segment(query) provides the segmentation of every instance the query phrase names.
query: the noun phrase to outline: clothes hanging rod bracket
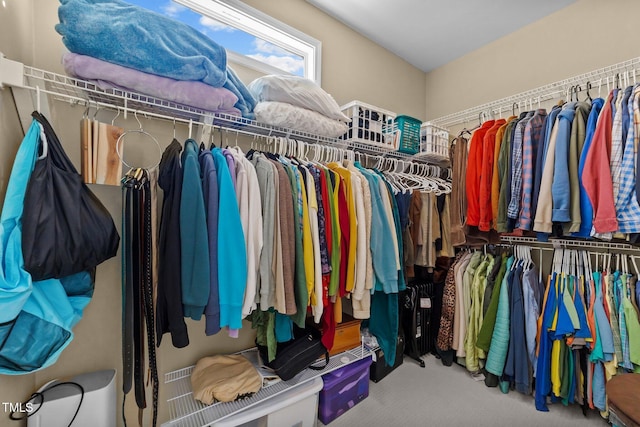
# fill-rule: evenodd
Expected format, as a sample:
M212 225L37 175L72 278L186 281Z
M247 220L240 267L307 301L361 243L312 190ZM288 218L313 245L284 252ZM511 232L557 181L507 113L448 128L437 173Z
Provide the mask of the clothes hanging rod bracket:
M1 51L0 53L0 89L2 89L6 86L19 87L24 87L24 79L25 73L23 64L19 62L7 59Z

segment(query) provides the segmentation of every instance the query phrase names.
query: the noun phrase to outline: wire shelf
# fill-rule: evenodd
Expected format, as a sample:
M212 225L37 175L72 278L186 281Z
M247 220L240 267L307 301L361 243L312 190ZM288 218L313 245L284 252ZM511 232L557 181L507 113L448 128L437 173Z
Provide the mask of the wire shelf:
M430 121L446 128L468 122L477 121L480 114L487 113L494 116L503 113L511 113L514 104L519 107L524 103L525 108L534 109L536 104L549 101L561 97L566 97L570 88L579 85L583 90L587 88L586 83L591 82L596 89L596 83L601 84L605 78L605 85L609 85L609 80L613 81L614 76L625 73L633 79L640 73L640 57L638 57L562 80L497 100L434 119Z
M540 241L533 237L505 236L501 236L501 241L513 244L521 244L551 246L554 248L579 248L598 249L624 251L640 252L640 247L632 245L628 243L614 242L608 242L595 240L573 239L568 239L552 238L547 242Z
M106 108L123 111L125 115L133 113L171 121L218 126L226 129L235 130L245 134L273 137L285 137L300 140L311 143L318 143L340 147L345 147L344 142L337 139L317 135L290 129L267 125L241 117L223 113L214 113L137 93L114 88L103 89L94 83L31 67L24 66L25 87L30 88L30 83L34 80L45 82L45 88L41 92L49 94L56 100L101 108Z
M125 119L130 114L139 114L143 116L169 121L186 123L192 125L215 126L248 135L268 137L284 137L313 144L315 143L353 151L357 153L414 161L422 163L431 163L444 167L448 165L425 156L415 156L368 144L321 136L295 130L268 125L241 117L223 113L214 113L142 94L114 88L101 88L98 84L83 80L28 66L23 66L24 78L21 87L41 92L49 95L55 100L85 106L123 111ZM44 82L42 85L35 82Z
M215 422L256 405L264 400L277 396L292 387L306 382L367 357L372 353L362 345L361 346L331 357L328 365L322 370L318 371L307 369L303 371L289 381L280 381L262 388L259 392L248 398L232 402L216 402L211 405L205 405L193 398L190 376L194 366L188 367L165 374L165 386L169 397L167 401L170 411L171 420L161 425L165 427L200 427L207 426ZM255 348L241 353L258 352Z

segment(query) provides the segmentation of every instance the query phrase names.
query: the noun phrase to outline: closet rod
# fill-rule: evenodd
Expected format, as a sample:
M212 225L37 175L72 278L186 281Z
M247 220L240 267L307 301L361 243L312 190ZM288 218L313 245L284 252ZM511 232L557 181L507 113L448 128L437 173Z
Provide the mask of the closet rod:
M34 92L40 87L40 93L51 95L55 100L83 105L97 105L103 108L122 111L126 114L132 113L153 118L192 124L207 127L213 126L251 136L282 137L352 150L384 157L409 160L420 163L434 163L426 159L396 151L387 151L380 147L354 143L336 138L326 137L290 129L267 125L249 119L221 113L212 114L205 111L145 95L119 89L102 89L90 82L27 66L19 62L6 59L0 51L0 90L6 85L16 89L22 89Z
M546 85L510 96L440 117L429 122L447 128L465 123L477 121L480 113L487 113L494 117L500 114L504 116L510 115L515 104L521 109L521 104L525 108L536 107L540 103L560 98L566 98L569 90L573 86L579 85L583 91L587 89L587 82L591 83L591 95L595 98L594 93L600 90L602 85L608 86L610 81L615 84L614 80L616 75L620 77L628 76L634 79L640 72L640 57L638 57Z
M606 242L585 240L577 240L552 238L547 242L538 241L536 238L530 237L506 236L501 236L502 241L512 244L534 244L538 245L551 246L554 248L575 248L602 249L607 250L640 251L640 247L625 243Z

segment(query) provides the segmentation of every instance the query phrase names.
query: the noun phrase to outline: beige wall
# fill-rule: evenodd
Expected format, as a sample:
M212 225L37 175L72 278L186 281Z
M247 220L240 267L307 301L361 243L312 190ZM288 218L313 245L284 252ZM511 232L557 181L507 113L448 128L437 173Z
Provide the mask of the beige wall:
M425 109L424 102L425 82L423 73L314 8L302 0L275 0L267 2L251 1L251 5L323 41L323 86L341 104L357 99L397 112L423 119ZM100 265L97 274L95 294L82 319L74 330L75 338L54 366L37 373L23 376L0 376L0 402L16 402L26 399L35 389L51 379L68 377L93 370L112 368L121 371L121 302L120 255ZM57 1L43 0L7 0L8 8L0 8L0 49L8 58L41 68L61 73L60 57L64 49L61 38L53 29L57 19ZM238 339L229 338L224 331L210 338L204 335L204 322L187 321L191 343L185 350L171 347L169 335L165 335L157 355L162 385L164 373L191 365L204 355L235 351L253 346L254 334L246 321ZM14 157L22 137L20 125L9 89L0 91L0 201L4 199L4 194ZM72 160L79 166L79 121L85 108L54 101L51 105L51 121ZM116 187L90 186L110 211L118 228L121 221L120 189ZM173 132L170 124L144 119L144 128L157 137L163 147L169 143ZM126 406L127 418L132 425L137 422L137 410L131 393ZM164 389L161 385L159 420L163 422L169 418ZM241 78L247 83L256 76L254 71L236 67ZM118 420L121 420L122 380L118 374ZM116 123L125 128L138 127L131 116L126 123L121 116ZM21 424L9 421L0 408L0 427ZM115 116L114 112L100 111L98 118L107 121ZM178 126L177 138L183 141L187 136L185 126ZM148 158L152 164L158 154L151 149ZM241 138L241 145L248 146L248 140ZM231 134L228 139L231 143L236 137ZM152 414L148 408L146 419ZM146 401L151 402L150 392Z
M426 118L432 119L495 100L622 61L640 56L640 48L637 35L639 31L633 18L640 15L640 3L636 0L577 0L574 4L458 59L427 74L426 79ZM453 38L456 31L464 31L464 28L451 28Z
M322 45L322 87L333 95L340 106L354 100L358 100L401 114L407 114L421 120L425 119L424 92L424 73L339 22L303 0L244 0L247 4L321 41Z

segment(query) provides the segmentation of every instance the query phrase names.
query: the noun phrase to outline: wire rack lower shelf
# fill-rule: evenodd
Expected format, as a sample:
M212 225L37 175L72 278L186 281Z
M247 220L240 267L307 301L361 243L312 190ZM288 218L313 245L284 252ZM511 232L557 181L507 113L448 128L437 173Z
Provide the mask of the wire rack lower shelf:
M171 420L161 425L165 427L201 427L208 426L215 422L253 406L267 399L277 396L292 387L313 379L369 356L371 352L363 346L356 348L331 357L328 365L321 371L307 369L288 381L281 381L263 388L256 394L248 398L233 402L217 402L211 405L205 405L194 399L191 385L190 376L194 366L188 367L165 374L165 385L168 396L167 402L169 406Z

